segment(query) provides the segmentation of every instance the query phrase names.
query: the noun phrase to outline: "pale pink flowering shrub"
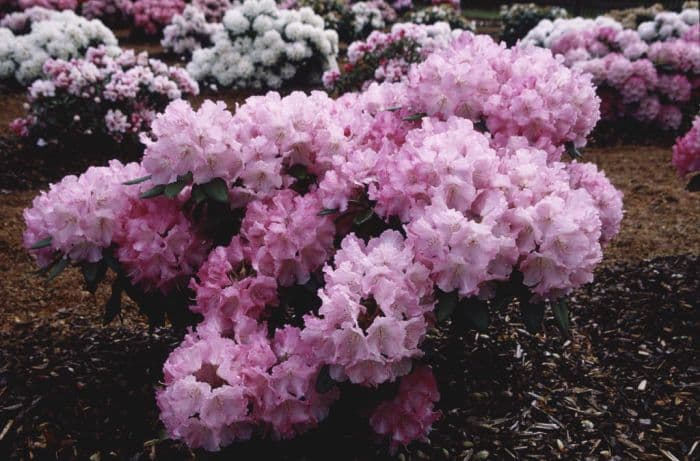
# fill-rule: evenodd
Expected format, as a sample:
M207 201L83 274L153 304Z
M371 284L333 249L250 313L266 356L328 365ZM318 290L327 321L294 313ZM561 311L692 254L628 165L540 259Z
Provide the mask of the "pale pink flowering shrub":
M696 117L690 130L683 136L678 138L673 148L673 153L672 162L680 177L684 177L690 174L700 170L700 117Z
M371 82L396 82L404 80L412 64L422 61L432 52L450 43L452 37L461 33L460 29L452 30L447 22L437 22L433 24L398 23L393 25L390 32L374 31L363 41L354 41L347 48L347 62L339 69L332 69L325 72L322 78L325 88L340 93L366 88Z
M182 0L129 0L123 2L123 8L125 13L130 19L136 29L147 35L156 35L160 33L163 28L169 24L174 16L182 13L185 8L185 2Z
M592 75L602 101L602 115L605 120L632 119L642 123L655 125L664 130L671 131L677 130L688 121L700 100L700 47L691 30L681 38L674 38L664 41L645 41L642 34L636 30L623 29L621 25L608 18L599 18L594 21L578 18L570 20L558 20L553 23L542 23L528 34L523 43L543 45L551 49L553 53L562 55L568 66Z
M78 0L19 0L19 5L20 9L24 10L29 9L33 7L40 7L45 8L51 10L76 10L78 4Z
M117 221L118 228L130 231L98 245L104 260L115 254L123 277L130 277L127 294L167 295L184 301L201 318L165 363L163 384L156 397L169 436L211 451L256 434L288 439L314 428L327 417L331 404L352 386L380 395L399 387L370 417L370 425L395 447L426 439L436 418L437 384L425 364L433 358L425 341L430 329L449 319L457 329L459 318L502 307L517 298L527 328L536 329L539 323L526 320L556 302L560 320L566 316L559 299L593 278L593 271L602 258L602 248L618 231L622 214L621 195L594 166L558 161L562 152L584 144L598 117L598 103L590 78L567 68L546 49L512 50L465 32L458 40L411 69L405 82L370 84L362 93L348 93L335 100L320 92L250 97L232 114L221 104L206 101L197 112L181 100L171 103L153 123L141 168L134 172L134 195L124 199L131 206ZM28 245L46 235L35 231ZM183 279L193 274L186 289ZM488 328L474 319L476 328Z
M130 50L113 57L108 55L105 48L89 48L84 59L60 60L48 60L44 65L45 79L35 81L28 91L28 116L13 121L13 127L18 135L39 138L54 142L66 142L87 135L100 135L116 141L136 141L139 132L146 131L157 112L161 110L172 100L198 93L198 86L183 69L169 66L158 60L150 59L145 52L137 54Z

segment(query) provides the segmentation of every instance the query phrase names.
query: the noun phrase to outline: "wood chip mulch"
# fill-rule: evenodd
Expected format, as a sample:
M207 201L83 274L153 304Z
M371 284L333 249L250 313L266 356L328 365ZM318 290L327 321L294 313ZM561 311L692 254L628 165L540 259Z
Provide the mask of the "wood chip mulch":
M64 308L28 322L19 322L0 331L0 459L170 460L174 459L345 460L386 459L412 460L555 459L582 460L700 460L700 305L700 257L687 255L611 265L598 272L596 282L572 297L573 329L570 339L559 333L552 318L547 318L543 332L534 336L524 330L514 306L493 317L488 334L467 333L462 341L446 334L446 329L433 332L427 344L443 396L439 404L443 415L430 437L431 444L416 444L391 456L371 435L357 402L334 409L328 421L317 430L290 442L253 442L235 445L218 456L189 451L179 443L164 440L153 395L161 375L162 362L178 340L165 329L151 334L132 322L101 327L98 310L83 312Z

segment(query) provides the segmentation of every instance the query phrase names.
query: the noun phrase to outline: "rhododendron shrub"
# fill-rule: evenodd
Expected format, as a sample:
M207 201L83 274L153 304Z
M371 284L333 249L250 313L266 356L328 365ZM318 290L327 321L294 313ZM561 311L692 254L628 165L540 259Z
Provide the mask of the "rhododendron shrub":
M559 7L539 6L533 3L514 3L510 5L501 5L500 16L502 24L502 30L500 38L510 46L514 45L518 40L526 36L526 34L543 20L551 20L568 17L568 12L563 8Z
M204 14L208 22L217 22L221 21L226 11L232 6L232 2L229 0L193 0L192 5L204 13Z
M338 37L336 31L324 29L324 21L309 8L294 10L279 9L273 0L247 0L227 11L223 19L223 28L212 35L213 46L196 50L187 66L188 72L198 81L227 87L244 88L278 88L298 75L303 75L307 82L320 81L321 72L337 65L335 60L338 50Z
M173 16L171 22L163 31L163 37L160 43L166 51L179 55L191 55L193 51L204 47L208 47L212 45L212 35L223 27L220 23L212 23L208 22L205 13L198 8L192 5L188 5L182 13Z
M138 133L147 130L156 113L162 110L172 100L198 93L198 86L183 69L169 66L158 60L150 59L145 51L136 55L132 50L122 52L117 58L110 58L105 47L88 49L85 59L61 60L49 60L44 65L45 79L35 81L28 90L28 113L25 117L14 120L11 126L17 135L46 141L64 143L77 140L86 135L104 136L117 142L137 140Z
M70 11L55 12L41 8L33 8L25 13L10 15L3 19L3 25L0 29L0 81L15 83L26 86L43 76L43 66L49 59L61 59L66 60L83 57L89 48L103 45L111 56L119 54L118 41L111 31L98 20L88 20Z
M477 29L475 21L471 21L461 14L459 9L450 5L442 5L435 5L409 12L405 17L405 22L417 24L434 24L438 22L445 22L449 24L452 29L457 29L468 30L473 32Z
M690 130L683 136L678 138L673 148L672 162L678 173L681 178L688 177L696 172L700 171L700 116L696 117ZM687 187L691 191L700 191L700 173L691 177Z
M697 8L688 8L679 13L668 11L664 11L657 13L652 21L641 22L637 29L642 39L648 42L662 41L674 38L681 38L693 28L697 29L700 22L700 13Z
M671 39L650 44L646 43L637 31L626 29L610 18L601 17L594 20L578 18L551 22L543 21L525 37L523 43L544 46L563 56L567 65L591 74L602 99L602 115L605 120L631 120L668 131L674 131L688 124L700 101L700 47L697 40Z
M19 0L18 3L20 10L26 10L35 7L40 7L52 10L58 10L56 11L67 10L76 10L78 4L78 0Z
M101 20L107 24L113 25L125 25L127 21L126 14L129 10L130 0L87 0L81 3L81 14L86 17L91 19L96 18Z
M357 41L350 44L347 50L347 62L339 69L332 69L323 74L323 84L328 90L341 93L365 88L373 82L397 82L405 79L411 65L422 61L433 51L450 43L452 38L462 32L458 29L452 30L447 22L438 22L433 24L419 25L408 23L396 23L389 32L373 31L365 41Z
M165 26L169 24L174 16L183 12L186 3L182 0L124 0L122 4L123 11L130 19L136 31L152 36L159 34Z
M60 184L28 211L26 242L42 263L55 255L77 263L82 258L63 242L90 246L93 262L112 254L133 292L189 295L191 311L201 317L164 364L164 379L156 397L169 436L211 451L259 435L288 439L314 428L328 416L332 404L354 388L378 397L364 400L371 427L395 447L426 439L438 416L439 393L424 343L428 330L441 321L487 328L489 314L517 298L527 329L537 330L549 305L565 331L569 319L563 297L592 278L605 244L617 234L622 216L621 195L593 164L559 161L562 154L584 145L599 116L598 101L589 77L566 67L546 49L509 49L487 37L465 33L415 66L401 83L373 83L360 93L348 93L335 100L322 92L252 96L232 114L223 103L206 102L196 111L184 101L174 101L152 123L141 165L131 166L134 186L115 181L115 191L127 190L118 202L85 206L92 182L64 193ZM99 222L105 206L109 208L95 238L91 222ZM86 212L86 220L73 219Z
M388 24L394 22L397 16L395 10L382 0L376 0L350 3L340 0L290 0L282 3L283 7L289 9L305 7L309 7L324 20L325 27L336 31L341 41L350 41L366 37L371 31L382 29Z

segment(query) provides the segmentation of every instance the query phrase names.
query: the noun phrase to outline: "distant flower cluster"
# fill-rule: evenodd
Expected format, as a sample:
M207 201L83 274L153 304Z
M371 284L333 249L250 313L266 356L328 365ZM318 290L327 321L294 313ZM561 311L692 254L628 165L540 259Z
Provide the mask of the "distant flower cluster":
M279 9L273 0L247 0L227 11L223 19L223 29L215 32L212 38L213 46L194 51L186 70L198 81L229 87L242 88L278 88L302 71L307 81L320 80L321 72L335 67L338 48L338 37L336 31L324 29L324 21L309 8L294 10Z
M543 21L525 37L522 43L543 46L563 56L567 65L592 75L602 101L603 118L609 120L630 118L640 122L657 126L665 130L678 130L696 110L700 95L700 48L698 40L685 34L692 34L694 29L685 30L683 38L671 38L647 43L638 31L626 29L611 18L600 17L594 20L578 18L567 20Z
M443 21L427 25L419 25L411 23L396 23L389 32L373 31L365 41L357 41L350 44L347 51L347 62L339 69L332 69L323 74L323 85L329 90L342 93L367 87L372 82L396 82L404 80L412 64L422 62L431 52L449 44L453 37L461 33L461 30L452 30L448 24Z
M523 38L530 30L536 26L543 20L553 20L559 18L567 18L568 16L566 9L559 7L539 6L533 3L515 3L508 5L501 5L500 16L502 24L501 40L505 41L509 46L515 44L518 40Z
M0 81L11 81L25 86L42 77L44 63L52 58L66 60L83 57L89 47L103 45L107 53L113 56L119 53L118 43L113 33L98 20L88 20L70 11L56 12L34 8L25 13L20 13L4 18L0 32Z
M161 44L165 50L171 53L188 56L198 49L211 46L214 33L224 28L220 23L212 23L208 22L205 13L198 8L192 5L188 5L182 13L173 16L170 24L164 28Z
M409 12L405 17L405 22L420 24L434 24L438 22L445 22L449 24L451 28L456 29L468 30L472 32L476 31L476 26L475 21L471 21L467 19L461 14L460 10L453 7L447 4L435 5Z
M18 135L59 142L83 135L106 135L118 141L128 137L135 138L140 132L148 129L156 113L164 108L169 101L198 92L198 86L183 69L169 66L160 61L148 58L146 53L136 54L132 51L125 51L113 59L104 47L88 49L85 59L59 60L48 60L42 68L46 78L35 81L28 90L29 114L13 122L12 127Z

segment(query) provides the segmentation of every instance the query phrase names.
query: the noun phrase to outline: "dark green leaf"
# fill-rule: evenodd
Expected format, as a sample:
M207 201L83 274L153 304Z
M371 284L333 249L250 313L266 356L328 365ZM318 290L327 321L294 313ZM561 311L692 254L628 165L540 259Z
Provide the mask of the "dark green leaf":
M68 266L69 262L68 258L63 257L53 264L49 270L47 277L47 281L51 281L61 273Z
M474 123L474 128L478 131L482 132L483 133L487 132L488 130L487 126L484 120L480 120Z
M191 197L195 204L199 204L200 203L206 199L206 195L202 189L200 185L194 185L192 189L192 192Z
M552 309L555 317L558 323L560 329L565 335L569 336L570 326L570 319L566 301L564 298L552 304Z
M486 302L473 298L460 301L459 309L462 309L466 319L468 320L472 327L479 331L484 331L488 329L489 319L488 306Z
M201 186L205 194L210 198L218 202L223 203L229 203L229 193L226 183L222 178L216 178L211 181Z
M140 198L145 199L157 197L163 194L165 190L165 186L163 185L158 185L144 192L140 195Z
M375 212L371 209L366 209L368 210L364 210L358 214L353 218L353 223L356 225L361 225L365 223L371 219Z
M100 261L95 263L85 263L81 264L81 271L83 275L86 286L89 292L94 293L96 290L99 283L102 279L106 273L107 265L104 261Z
M405 121L418 121L420 120L427 115L426 113L422 112L420 113L416 113L403 118L402 120Z
M121 299L123 288L123 286L120 278L117 278L114 282L112 286L112 291L110 296L105 306L105 312L103 320L105 324L110 322L120 313L121 309Z
M541 330L542 319L543 321L545 307L543 303L537 303L535 304L531 303L525 299L521 298L520 302L521 312L524 324L527 330L532 333L536 333Z
M391 107L386 109L386 111L393 112L400 110L403 107L399 106L394 106L396 107Z
M310 176L307 169L306 166L299 164L294 164L287 170L288 174L293 177L300 180L306 179Z
M451 318L458 303L458 294L456 290L448 293L437 289L437 294L436 317L438 322L443 322L448 319Z
M316 381L315 388L318 393L321 394L327 393L329 391L335 386L335 382L330 376L329 369L329 365L324 365L320 370Z
M339 212L339 209L338 208L328 209L330 208L325 208L318 213L318 216L325 216L337 213Z
M580 151L576 148L573 142L568 142L565 144L565 148L568 155L574 160L583 158L583 156Z
M698 174L691 178L686 187L686 189L690 192L699 192L700 190L700 174Z
M52 237L48 237L46 238L41 240L33 244L29 249L32 250L36 250L48 247L50 246L52 239Z
M134 185L139 184L148 180L151 179L151 175L147 175L147 176L142 177L122 183L124 185Z
M177 196L187 184L183 178L177 181L166 185L163 192L165 196L169 198L173 198Z

